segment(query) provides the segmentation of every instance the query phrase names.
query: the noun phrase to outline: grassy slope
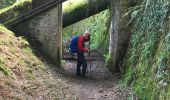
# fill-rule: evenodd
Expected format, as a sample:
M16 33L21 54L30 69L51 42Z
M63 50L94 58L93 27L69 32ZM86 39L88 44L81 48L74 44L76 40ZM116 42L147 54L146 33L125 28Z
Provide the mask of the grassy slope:
M13 33L2 26L0 26L0 99L33 99L56 99L71 98L70 96L72 95L67 88L67 91L62 89L67 87L64 85L64 81L56 74L53 73L56 73L49 68L51 67L44 63L37 57L35 55L29 46L29 44L27 41L20 37L15 37ZM65 94L69 94L70 95L65 95Z
M168 13L169 7L170 4L163 0L164 1L146 0L150 2L146 2L142 4L145 6L142 6L139 10L135 10L133 14L134 20L134 24L131 38L130 45L126 61L125 69L124 82L132 87L137 93L142 100L170 100L170 83L169 85L170 79L170 31Z

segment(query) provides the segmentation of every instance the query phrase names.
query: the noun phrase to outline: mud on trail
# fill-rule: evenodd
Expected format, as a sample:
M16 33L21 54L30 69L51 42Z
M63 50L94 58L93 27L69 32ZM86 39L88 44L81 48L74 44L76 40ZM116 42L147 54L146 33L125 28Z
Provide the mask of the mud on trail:
M97 56L100 54L94 53L91 58L91 62L88 60L87 61L88 68L87 71L87 75L85 76L89 77L86 79L76 76L76 60L66 60L66 62L63 66L63 73L67 76L66 81L68 87L72 90L73 94L75 94L75 99L78 100L127 100L131 99L136 100L131 91L124 88L121 88L120 84L118 82L120 78L120 75L116 73L117 74L112 74L107 68L105 65L104 60L100 57L102 56ZM90 68L90 62L91 64L91 71ZM88 55L86 58L87 59L88 59ZM92 75L91 73L92 71Z

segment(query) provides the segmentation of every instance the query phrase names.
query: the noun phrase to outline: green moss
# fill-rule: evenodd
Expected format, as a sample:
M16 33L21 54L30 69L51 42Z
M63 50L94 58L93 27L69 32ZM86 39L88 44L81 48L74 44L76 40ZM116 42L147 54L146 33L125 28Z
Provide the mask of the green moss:
M77 1L73 0L70 0L63 3L63 11L66 12L70 12L75 10L81 7L84 7L86 4L87 6L88 0L81 0Z
M164 27L164 25L170 26L167 22L169 22L169 19L166 19L169 4L165 3L164 1L160 1L150 0L150 2L145 2L142 4L146 6L141 6L141 8L137 9L138 11L135 20L133 24L134 25L130 42L130 46L127 59L126 60L127 64L125 66L124 82L135 90L139 96L140 100L156 100L154 99L163 100L169 100L169 97L166 95L169 95L169 88L168 90L170 78L169 77L170 74L168 70L166 70L170 68L169 64L170 56L170 51L169 46L170 42L169 35L170 28Z
M3 25L7 25L13 22L16 18L14 18L10 20L5 22L4 24L3 22Z
M11 6L4 8L0 10L0 14L4 13L10 10L13 10L15 8L16 9L18 7L22 7L26 5L27 4L32 2L32 0L20 0L18 1Z
M27 72L27 78L30 80L35 80L35 77L32 71L33 70L28 68L26 74Z
M18 1L12 5L4 8L2 9L0 9L0 15L2 24L6 26L7 25L13 22L18 16L23 15L23 14L31 9L31 6L32 0L20 0Z
M5 75L9 76L10 75L10 71L8 67L7 69L7 66L5 64L5 59L2 57L0 57L0 69Z
M0 25L0 31L5 33L14 34L13 32L9 30L1 24Z
M7 30L1 23L0 25L0 30L2 31L3 30Z
M170 84L167 90L167 92L166 99L169 100L170 98Z

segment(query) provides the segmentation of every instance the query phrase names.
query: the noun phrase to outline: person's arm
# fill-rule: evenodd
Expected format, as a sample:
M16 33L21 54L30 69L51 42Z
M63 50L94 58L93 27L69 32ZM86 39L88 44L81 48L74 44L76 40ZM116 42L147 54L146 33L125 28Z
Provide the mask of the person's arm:
M85 42L83 37L81 35L78 40L78 47L80 51L87 52L89 51L87 47L86 49L83 45L84 43Z

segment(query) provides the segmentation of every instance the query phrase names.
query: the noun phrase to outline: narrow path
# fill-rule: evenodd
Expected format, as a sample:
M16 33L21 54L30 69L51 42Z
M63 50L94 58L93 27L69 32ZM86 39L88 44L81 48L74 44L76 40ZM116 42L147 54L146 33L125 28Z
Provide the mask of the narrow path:
M68 86L73 92L76 96L75 97L76 100L129 100L133 96L130 91L119 87L121 86L118 84L119 78L120 80L119 74L111 74L105 65L104 61L102 59L98 60L92 60L91 63L91 71L90 72L89 61L88 62L88 72L87 74L88 78L86 79L82 79L82 78L75 75L76 71L76 60L66 60L66 62L64 66L63 65L64 70L64 74L65 73L67 77L67 82L66 82ZM92 70L92 79L91 76L91 72ZM95 54L98 55L100 54ZM135 100L134 98L133 100Z

